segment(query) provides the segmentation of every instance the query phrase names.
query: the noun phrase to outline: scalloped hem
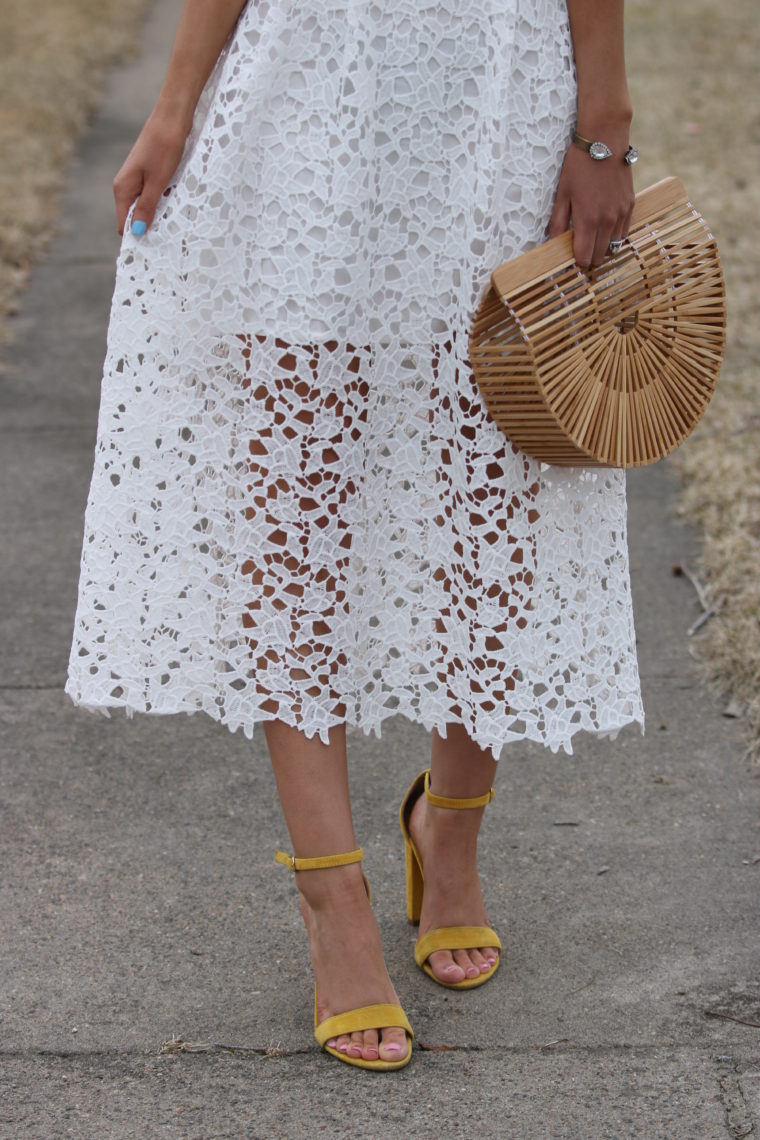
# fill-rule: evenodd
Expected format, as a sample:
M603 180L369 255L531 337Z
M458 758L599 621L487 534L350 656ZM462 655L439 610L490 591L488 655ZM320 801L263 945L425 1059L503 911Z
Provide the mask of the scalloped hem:
M615 740L622 729L634 724L639 724L641 736L645 736L645 718L643 709L637 708L617 719L608 716L600 726L578 724L565 736L552 738L536 729L528 727L521 731L507 730L495 738L476 731L460 718L444 721L428 720L420 715L414 715L405 710L389 710L371 723L361 722L355 717L327 717L328 724L306 725L288 717L255 710L257 714L246 721L232 719L216 708L210 709L201 705L154 709L111 698L109 702L86 701L74 695L67 685L63 690L77 708L111 719L111 710L123 710L127 719L132 719L136 714L150 716L191 715L204 713L234 733L241 731L247 740L253 740L255 725L277 720L299 729L310 740L317 735L323 744L329 744L329 731L342 724L382 740L382 724L392 717L402 717L410 723L420 725L428 732L437 731L445 740L449 724L459 724L467 730L471 738L480 748L490 751L497 763L501 756L503 748L509 744L527 741L542 745L555 754L562 750L568 755L573 755L573 738L583 731L600 739Z

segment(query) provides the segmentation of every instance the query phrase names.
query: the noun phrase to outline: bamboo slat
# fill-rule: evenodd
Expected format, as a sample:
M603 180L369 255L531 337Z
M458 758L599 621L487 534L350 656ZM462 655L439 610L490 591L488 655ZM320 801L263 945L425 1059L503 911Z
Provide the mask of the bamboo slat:
M670 177L638 194L627 241L619 254L609 257L601 268L584 272L573 260L571 231L494 270L489 288L474 317L470 337L470 363L490 415L517 447L543 462L564 466L642 466L664 457L683 441L701 418L714 392L725 346L726 309L723 277L715 239L678 179Z

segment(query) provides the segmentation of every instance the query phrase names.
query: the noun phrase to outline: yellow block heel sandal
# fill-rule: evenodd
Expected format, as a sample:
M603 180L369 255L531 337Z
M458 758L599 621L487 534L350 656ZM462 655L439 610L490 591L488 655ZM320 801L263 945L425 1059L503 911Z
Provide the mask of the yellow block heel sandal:
M338 1059L354 1066L371 1070L384 1071L400 1069L410 1062L412 1051L413 1031L405 1013L398 1004L380 1003L362 1007L332 1016L318 1023L316 984L314 995L314 1023L315 1037L321 1048ZM335 1037L369 1029L382 1029L391 1026L399 1026L405 1030L408 1044L406 1056L397 1061L373 1060L352 1057L328 1046L326 1042ZM309 858L299 858L278 850L275 854L275 860L295 872L332 868L359 862L364 858L362 848L333 856ZM365 876L363 876L369 898L369 885Z
M486 806L493 798L495 793L493 788L481 796L466 799L438 796L430 791L430 773L427 769L416 778L403 800L400 811L400 823L405 845L406 889L407 913L409 921L415 924L419 923L424 892L424 877L421 857L410 834L409 821L413 807L422 794L436 807L452 810L473 809ZM482 985L493 977L500 963L500 956L491 968L478 977L454 982L445 982L436 977L427 960L434 951L492 947L502 950L501 943L495 931L488 927L478 926L453 926L433 929L418 939L414 949L415 962L433 981L447 988L468 989Z

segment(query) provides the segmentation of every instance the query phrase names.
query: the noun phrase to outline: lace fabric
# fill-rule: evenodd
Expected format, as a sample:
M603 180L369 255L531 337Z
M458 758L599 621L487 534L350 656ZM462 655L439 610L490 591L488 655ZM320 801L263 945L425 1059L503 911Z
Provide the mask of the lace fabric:
M405 0L306 4L289 0L247 5L202 98L181 167L147 236L125 236L117 268L67 691L83 707L161 713L205 711L235 731L276 716L312 735L344 721L378 733L386 716L402 714L432 729L456 722L496 755L507 741L526 738L567 749L576 730L613 731L642 715L629 588L623 474L544 468L514 450L488 418L467 364L467 328L494 266L542 239L574 113L575 86L564 0L470 0L422 5Z

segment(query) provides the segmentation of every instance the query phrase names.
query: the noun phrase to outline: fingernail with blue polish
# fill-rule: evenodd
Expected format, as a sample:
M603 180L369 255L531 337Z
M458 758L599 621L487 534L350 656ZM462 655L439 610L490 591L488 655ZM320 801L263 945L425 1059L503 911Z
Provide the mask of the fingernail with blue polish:
M137 237L141 237L146 233L147 227L146 221L140 220L136 220L132 223L131 230L132 234Z

